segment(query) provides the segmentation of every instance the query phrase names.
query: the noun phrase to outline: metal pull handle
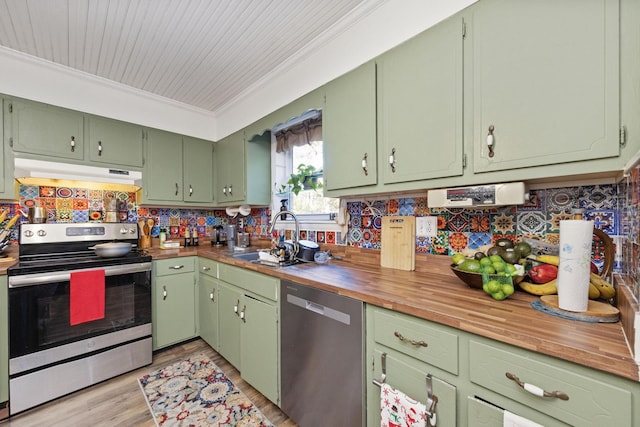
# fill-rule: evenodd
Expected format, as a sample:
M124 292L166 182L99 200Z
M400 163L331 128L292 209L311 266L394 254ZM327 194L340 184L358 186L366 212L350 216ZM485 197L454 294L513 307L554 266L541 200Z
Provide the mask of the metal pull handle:
M227 186L224 186L223 189L223 193L226 197L227 193Z
M239 316L238 312L239 306L239 299L235 305L234 305L233 309L235 314Z
M433 394L432 383L432 375L427 373L426 377L427 399L425 406L426 407L427 423L427 427L436 427L437 419L436 410L436 406L438 402L438 397Z
M175 184L175 195L177 196L179 193L179 187L177 181Z
M489 150L488 156L491 158L494 156L494 148L495 138L493 133L495 129L493 125L490 125L488 129L487 142L487 146Z
M182 269L183 267L184 269L184 265L177 265L169 267L169 269L178 270Z
M101 156L103 149L101 141L98 141L98 152L99 156Z
M213 302L215 302L214 288L213 290L212 288L212 291L210 293L210 300Z
M395 330L394 334L400 341L409 343L410 344L415 346L428 347L428 342L427 344L424 340L418 341L411 339L405 338L400 332L396 331Z
M193 193L193 190L192 185L189 185L189 196L191 197Z
M231 195L232 195L232 185L229 185L228 188L228 194Z
M204 266L206 267L202 267L202 271L205 271L206 272L211 270L211 268L209 267Z
M71 136L70 145L71 152L75 152L75 145L76 145L75 141L75 137L73 136Z
M368 176L368 162L367 164L368 155L369 154L365 153L361 163L365 176Z
M166 288L166 286L163 286L163 300L166 300L168 294Z
M389 164L393 173L395 173L396 169L395 164L395 156L396 150L397 149L393 148L391 153L389 157Z
M506 377L515 382L522 388L526 391L537 396L542 397L548 397L557 398L563 400L569 400L569 396L565 393L560 391L555 391L549 392L539 387L532 384L522 382L517 376L509 372L506 372Z
M241 311L239 316L242 320L245 324L246 322L245 312L246 310L246 304Z

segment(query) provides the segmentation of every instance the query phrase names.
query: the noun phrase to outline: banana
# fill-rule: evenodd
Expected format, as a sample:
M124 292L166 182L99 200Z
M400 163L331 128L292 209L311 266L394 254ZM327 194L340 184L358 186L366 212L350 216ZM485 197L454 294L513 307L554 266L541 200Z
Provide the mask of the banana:
M531 294L536 295L548 295L557 294L557 279L555 279L543 284L535 284L523 281L518 284L523 290Z
M596 274L592 273L590 275L590 283L594 285L598 289L600 293L600 298L607 299L613 298L615 296L616 292L615 288L609 283Z
M2 212L0 214L0 223L4 222L5 218L6 220L7 214L7 210L2 210Z
M529 258L542 263L549 264L556 266L559 266L560 261L559 260L559 256L551 255L531 255L527 257Z
M592 283L589 283L589 299L595 300L596 299L600 298L600 292L596 286Z

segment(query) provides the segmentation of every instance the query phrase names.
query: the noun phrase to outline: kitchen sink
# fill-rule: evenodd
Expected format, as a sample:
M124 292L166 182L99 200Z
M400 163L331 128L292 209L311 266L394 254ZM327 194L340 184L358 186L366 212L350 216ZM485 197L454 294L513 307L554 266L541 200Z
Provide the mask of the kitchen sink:
M249 262L267 266L272 267L284 267L306 263L308 262L298 259L287 261L282 261L278 263L260 260L259 252L247 252L245 253L237 253L233 255L232 254L233 258L238 259Z

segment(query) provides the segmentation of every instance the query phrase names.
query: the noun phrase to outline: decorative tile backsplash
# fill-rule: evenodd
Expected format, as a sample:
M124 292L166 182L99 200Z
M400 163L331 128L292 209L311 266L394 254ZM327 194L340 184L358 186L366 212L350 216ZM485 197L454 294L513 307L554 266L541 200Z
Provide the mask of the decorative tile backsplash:
M639 173L636 167L627 179L619 185L600 185L530 190L530 203L524 205L479 209L433 209L428 207L426 198L386 198L382 200L364 200L347 203L350 219L345 243L340 232L301 230L299 238L330 244L345 244L357 247L379 249L382 215L394 215L437 216L438 231L436 238L416 238L416 252L421 253L449 255L465 248L474 249L503 237L536 239L550 244L557 244L559 240L559 220L572 218L572 208L585 209L584 217L594 221L595 226L613 238L617 246L616 271L624 273L632 283L637 285L640 268L639 261ZM108 220L105 203L115 199L119 210L117 220L135 222L139 218L154 218L156 223L151 236L158 236L161 227L167 228L172 238L184 236L185 227L196 228L200 236L211 235L213 227L226 224L231 220L223 209L190 209L138 207L135 193L77 188L22 185L20 189L20 202L15 204L2 204L0 208L9 209L9 217L22 208L41 206L48 209L48 222L99 222ZM267 238L270 215L269 208L253 208L246 218L247 229L253 238Z

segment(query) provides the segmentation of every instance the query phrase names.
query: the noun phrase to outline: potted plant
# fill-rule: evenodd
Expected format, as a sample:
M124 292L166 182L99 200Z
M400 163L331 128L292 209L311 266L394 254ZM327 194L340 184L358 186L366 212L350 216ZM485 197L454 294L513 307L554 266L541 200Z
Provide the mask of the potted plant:
M281 186L280 191L283 192L287 190L287 188L296 195L298 195L300 191L310 189L316 190L322 187L322 183L318 181L318 177L322 175L322 171L318 171L313 165L307 165L302 163L297 166L297 172L292 173L286 184Z

